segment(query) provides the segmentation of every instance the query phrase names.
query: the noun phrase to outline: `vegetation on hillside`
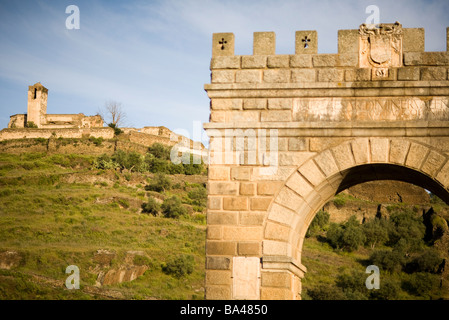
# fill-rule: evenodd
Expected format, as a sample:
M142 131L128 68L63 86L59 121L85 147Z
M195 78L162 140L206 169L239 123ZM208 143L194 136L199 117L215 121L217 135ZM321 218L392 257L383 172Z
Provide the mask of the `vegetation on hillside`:
M390 213L387 218L374 218L360 223L354 215L344 223L331 223L327 212L320 210L312 222L306 237L303 262L310 270L303 281L303 298L308 299L324 300L409 299L432 299L447 298L446 290L441 286L442 270L447 253L438 250L432 245L443 237L442 229L447 231L447 221L431 210L423 216L413 210L413 206L399 205L388 206ZM376 265L380 271L380 289L367 289L365 282L369 275L365 270L368 265ZM318 257L326 260L321 262Z
M0 299L200 299L204 298L205 232L206 174L205 166L191 167L183 164L179 174L172 171L154 173L152 162L158 162L161 166L170 167L170 161L159 154L153 154L153 147L145 154L118 150L112 155L92 156L72 154L27 153L17 154L0 154L0 254L7 252L16 252L20 259L10 270L0 269ZM99 273L129 265L125 260L126 252L143 252L143 256L136 256L132 264L147 266L145 273L133 281L96 287ZM63 282L68 276L65 271L68 265L77 265L80 269L81 290L67 290ZM100 268L93 256L99 250L106 250L114 253L114 258L108 266ZM159 189L152 186L165 181Z

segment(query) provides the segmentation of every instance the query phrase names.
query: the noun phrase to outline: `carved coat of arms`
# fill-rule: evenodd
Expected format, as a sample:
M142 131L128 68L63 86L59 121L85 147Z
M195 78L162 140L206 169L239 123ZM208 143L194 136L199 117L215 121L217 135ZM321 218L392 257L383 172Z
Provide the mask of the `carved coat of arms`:
M400 23L397 22L393 24L382 24L373 26L361 25L359 31L359 63L361 68L379 68L398 67L402 66L402 27Z

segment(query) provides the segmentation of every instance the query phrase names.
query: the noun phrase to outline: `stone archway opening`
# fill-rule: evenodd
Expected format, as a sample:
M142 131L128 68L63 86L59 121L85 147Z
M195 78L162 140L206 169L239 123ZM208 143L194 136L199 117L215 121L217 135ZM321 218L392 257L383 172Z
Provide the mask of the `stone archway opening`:
M435 236L435 229L428 234L428 226L433 225L432 218L437 217L447 219L447 210L442 202L448 204L447 199L448 192L443 188L436 181L421 173L411 169L398 166L376 165L371 166L355 167L342 174L345 178L343 179L335 197L331 197L324 207L314 213L322 219L327 216L328 220L325 229L317 229L316 220L313 228L314 232L307 232L301 247L301 263L308 269L301 281L301 299L362 299L380 297L376 290L366 290L364 284L367 277L366 270L367 265L372 264L373 254L392 250L395 246L395 242L389 242L393 238L387 238L386 242L377 242L372 247L372 242L360 242L356 248L351 248L335 246L335 236L332 242L327 236L327 230L331 224L343 228L355 217L360 230L364 230L365 223L372 224L376 220L383 225L391 226L390 216L406 213L416 218L423 218L422 222L426 227L426 232L422 239L422 250L439 251L442 259L446 259L445 250L445 245L441 238ZM412 260L408 260L407 267L403 266L400 270L402 285L399 284L397 275L386 273L385 266L379 265L382 285L396 283L402 289L397 289L403 295L407 296L411 293L402 286L409 281L404 279L414 279L415 273L410 268ZM360 287L356 294L343 291L344 286L353 284L347 282L348 277L361 280ZM432 277L439 277L439 289L433 286L432 293L442 291L441 286L446 287L443 274L432 274ZM438 240L435 249L433 248L434 239ZM372 192L381 190L382 194L378 195ZM419 253L411 253L411 257ZM381 172L381 176L374 174ZM370 189L366 194L365 189Z

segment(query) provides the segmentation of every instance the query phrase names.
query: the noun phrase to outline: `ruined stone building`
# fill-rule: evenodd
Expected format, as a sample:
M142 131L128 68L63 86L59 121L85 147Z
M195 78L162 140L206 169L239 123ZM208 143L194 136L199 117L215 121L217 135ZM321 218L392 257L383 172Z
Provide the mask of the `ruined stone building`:
M17 128L34 127L46 129L69 128L82 128L103 127L103 120L100 115L90 116L86 116L82 113L76 114L47 114L47 106L48 90L39 82L29 87L28 91L27 114L17 114L10 117L8 128Z

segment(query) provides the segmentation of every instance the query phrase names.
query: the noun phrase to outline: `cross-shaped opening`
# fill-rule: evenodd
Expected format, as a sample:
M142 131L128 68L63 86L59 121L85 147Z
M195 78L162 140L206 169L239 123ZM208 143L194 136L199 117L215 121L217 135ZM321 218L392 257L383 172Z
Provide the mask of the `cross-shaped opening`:
M223 45L227 44L227 40L226 42L223 37L220 42L219 40L219 44L221 44L221 50L224 50L225 48L225 46Z
M302 42L304 42L304 48L308 48L309 46L309 44L307 44L311 41L306 35L304 39L302 39Z

